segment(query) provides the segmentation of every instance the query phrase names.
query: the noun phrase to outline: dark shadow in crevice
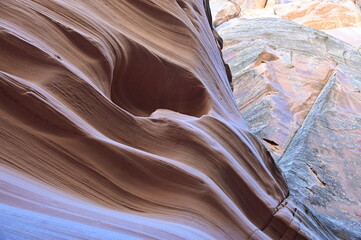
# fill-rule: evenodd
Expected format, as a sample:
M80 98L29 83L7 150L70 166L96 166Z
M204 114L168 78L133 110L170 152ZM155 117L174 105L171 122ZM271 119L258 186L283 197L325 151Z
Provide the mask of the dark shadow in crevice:
M137 116L148 116L157 109L167 109L184 114L199 117L209 112L210 108L210 98L208 93L203 84L191 73L178 65L165 61L145 48L139 45L132 44L130 51L127 50L126 62L122 62L123 66L114 77L111 88L111 97L112 101L122 108Z

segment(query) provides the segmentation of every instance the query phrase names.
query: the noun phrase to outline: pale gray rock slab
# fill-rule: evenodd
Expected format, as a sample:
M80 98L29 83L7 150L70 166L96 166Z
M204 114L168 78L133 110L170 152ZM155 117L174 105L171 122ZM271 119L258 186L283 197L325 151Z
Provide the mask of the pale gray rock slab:
M361 196L360 192L361 160L361 56L357 49L323 32L285 20L272 18L256 19L230 22L218 29L221 36L224 40L224 56L230 67L233 75L234 93L239 109L249 125L250 130L260 138L276 160L288 183L293 197L311 214L315 216L340 239L361 239Z

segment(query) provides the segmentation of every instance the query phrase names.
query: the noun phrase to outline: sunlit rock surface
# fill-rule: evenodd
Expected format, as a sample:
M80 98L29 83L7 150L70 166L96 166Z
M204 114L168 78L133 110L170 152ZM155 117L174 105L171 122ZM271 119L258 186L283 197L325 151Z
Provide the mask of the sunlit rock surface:
M361 27L346 27L344 28L340 28L327 30L325 31L326 33L338 38L351 45L355 47L360 51L361 49Z
M213 23L216 28L218 26L221 25L221 24L239 16L241 12L241 8L238 2L236 1L227 1L221 6L221 10L217 12L218 13L214 16L214 20Z
M227 68L224 64L219 47L223 45L216 33L212 34L210 12L207 1L121 0L79 0L59 1L1 0L0 5L1 26L0 39L0 172L0 237L7 240L18 239L211 239L333 239L334 235L301 205L295 204L282 177L269 153L246 126L232 95ZM282 57L269 51L264 57L266 61ZM325 70L334 63L323 63ZM351 62L354 56L345 54Z
M361 193L359 184L361 179L361 164L360 160L361 146L361 54L353 47L324 33L286 20L271 18L263 18L251 20L232 21L218 31L224 40L224 59L229 63L233 74L234 94L239 108L249 125L251 131L259 137L275 158L285 176L291 190L291 194L326 226L332 229L338 239L359 239L361 235Z
M242 10L242 11L248 9L257 9L264 8L266 5L268 1L266 0L209 0L210 6L212 11L215 14L220 11L226 7L228 3L233 3L238 5ZM213 18L215 16L214 14Z
M296 22L300 24L320 30L324 30L328 33L358 48L360 47L361 18L360 1L346 0L292 0L284 1L280 0L266 1L252 1L242 0L211 0L214 23L216 27L233 19L249 19L263 17L267 17L282 18ZM239 6L242 11L238 14L234 14L237 7L235 5ZM340 31L331 31L332 29L341 29Z
M309 0L305 1L295 1L291 3L285 4L281 4L274 7L275 14L285 19L292 20L303 25L315 28L321 30L325 30L338 28L345 27L361 27L361 15L360 8L352 1L330 1L318 0L316 1Z

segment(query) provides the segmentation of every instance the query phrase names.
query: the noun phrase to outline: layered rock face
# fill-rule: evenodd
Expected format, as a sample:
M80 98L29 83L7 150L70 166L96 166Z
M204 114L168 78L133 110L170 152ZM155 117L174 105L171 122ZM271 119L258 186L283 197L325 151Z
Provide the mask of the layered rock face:
M326 226L332 229L337 239L358 239L361 235L361 199L359 182L361 178L360 146L361 140L361 54L353 47L320 31L281 19L269 18L234 21L218 31L224 40L224 59L229 63L233 74L234 94L239 108L249 125L251 131L257 135L272 154L285 176L291 190L291 195Z
M0 97L0 180L0 235L2 239L229 239L334 239L331 231L319 224L319 220L293 201L286 184L268 152L253 134L249 132L233 98L225 66L220 53L221 41L212 32L208 1L120 0L33 1L25 0L1 0L0 5L1 26ZM331 68L333 64L320 61L321 65ZM346 55L350 61L354 61L352 56Z
M220 36L224 38L224 56L233 74L234 94L239 108L249 125L251 131L258 136L270 152L285 175L291 189L291 195L297 199L326 225L333 230L336 236L341 239L359 239L361 235L361 197L358 183L361 177L360 153L361 131L360 115L361 103L360 86L361 80L360 76L361 16L358 1L268 1L262 9L250 5L244 6L239 16L222 24L217 23ZM342 42L322 32L301 26L296 23L321 30L342 40ZM268 19L258 19L263 16L273 17ZM293 21L289 22L280 19L281 18Z
M320 0L316 1L295 1L291 3L287 4L281 4L274 7L275 14L285 19L292 20L298 23L321 30L325 30L344 27L361 27L361 16L360 9L351 1L325 1Z
M358 37L361 35L361 18L360 3L352 0L305 0L277 1L252 1L240 0L236 1L232 0L213 0L214 7L212 8L215 20L213 25L218 26L232 19L249 19L263 17L270 17L281 18L294 21L294 22L320 30L343 29L339 31L329 31L328 33L341 39L358 48L361 48L361 38ZM237 7L241 9L238 14L234 14Z

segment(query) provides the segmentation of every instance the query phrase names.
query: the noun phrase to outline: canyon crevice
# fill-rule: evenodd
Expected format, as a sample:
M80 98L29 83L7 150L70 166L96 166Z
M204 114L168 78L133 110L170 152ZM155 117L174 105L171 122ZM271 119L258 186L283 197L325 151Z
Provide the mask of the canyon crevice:
M328 35L285 20L256 19L221 27L218 34L212 26L212 16L208 0L68 0L2 0L0 4L0 146L0 238L8 240L29 239L295 239L334 239L357 236L354 229L337 232L332 216L340 217L339 212L327 212L322 208L326 198L330 196L331 207L340 207L339 195L330 195L330 181L345 195L342 207L352 215L359 205L357 188L345 177L338 181L326 179L323 171L332 171L341 166L336 160L333 165L319 164L319 159L313 159L311 153L317 151L328 154L323 146L310 143L323 141L318 133L327 131L330 140L354 135L350 141L345 141L341 151L352 166L357 166L359 134L359 91L361 58L358 50ZM263 123L257 103L274 96L282 88L275 98L280 105L288 97L291 108L272 108L289 110L271 119L269 127L257 131L255 125ZM291 86L305 75L310 76L302 94ZM268 80L277 79L280 71L291 85L271 84ZM287 39L282 34L282 29L288 29L283 34L308 33L304 38ZM337 156L340 146L331 146L331 156ZM265 29L271 28L281 35L267 33ZM307 165L299 156L306 156L310 160ZM307 45L309 52L303 51L300 42ZM332 127L345 129L342 133L333 131ZM280 124L283 120L292 122L288 126ZM320 193L309 197L305 191ZM283 128L284 135L272 131ZM303 200L311 202L312 206L306 205Z

